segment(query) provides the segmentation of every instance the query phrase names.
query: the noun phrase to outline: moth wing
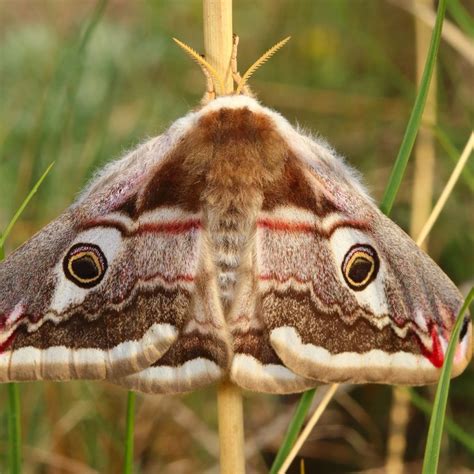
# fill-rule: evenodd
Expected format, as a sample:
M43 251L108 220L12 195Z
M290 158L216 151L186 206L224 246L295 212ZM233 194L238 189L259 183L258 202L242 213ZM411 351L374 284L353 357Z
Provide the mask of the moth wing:
M244 263L239 272L240 281L236 291L232 308L229 315L229 327L233 340L233 356L230 374L232 381L244 389L259 392L283 394L301 392L317 385L314 379L307 378L294 371L286 366L270 343L270 334L262 316L262 299L259 293L259 283L254 260L255 252L255 247L250 247L244 258Z
M199 212L172 205L167 199L166 182L160 187L160 181L166 179L169 162L167 152L171 147L174 138L165 135L152 140L121 160L107 167L69 210L42 230L0 264L0 381L47 379L64 380L78 378L96 379L121 377L148 367L168 350L192 317L193 300L199 276L203 243Z
M206 246L203 251L201 260L190 305L190 314L181 331L177 340L162 357L158 359L146 369L114 381L117 384L133 390L152 394L161 393L177 393L188 392L217 381L222 377L227 370L230 359L230 346L223 314L209 251Z
M290 155L282 180L266 192L256 231L256 261L260 315L269 333L269 340L277 355L290 370L304 377L325 382L368 382L414 384L432 383L437 381L449 339L462 298L455 286L436 264L397 226L380 212L366 195L352 173L323 145L297 135L302 156ZM471 326L466 318L456 353L453 371L457 375L466 367L471 355Z

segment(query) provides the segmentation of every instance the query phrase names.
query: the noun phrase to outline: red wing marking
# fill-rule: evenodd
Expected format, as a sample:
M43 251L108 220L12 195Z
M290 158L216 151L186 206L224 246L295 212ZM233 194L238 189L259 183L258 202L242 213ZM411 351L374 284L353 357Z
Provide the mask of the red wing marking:
M431 329L432 346L432 350L430 351L422 344L420 344L422 353L436 368L441 368L443 364L444 360L444 356L441 344L439 338L438 332L434 324Z
M113 227L120 231L122 235L128 236L139 235L149 233L162 233L174 235L178 235L183 233L202 228L201 220L197 219L193 219L185 221L174 221L158 223L144 223L140 225L135 229L129 229L124 223L117 220L98 219L94 219L83 224L81 229L85 230L96 227Z
M195 220L185 221L180 221L170 222L158 224L150 223L141 224L136 232L136 234L151 233L158 233L179 234L187 232L191 230L201 229L202 227L200 220L196 219Z
M305 233L311 233L315 230L315 226L311 224L304 223L300 223L286 222L281 220L267 219L259 219L257 222L257 226L261 228L265 228L276 231L300 232Z
M325 237L330 237L337 229L342 227L347 228L345 227L361 230L369 230L368 222L351 220L343 220L334 223L326 228L314 224L299 222L290 222L277 219L262 218L257 221L257 227L269 229L273 231L280 231L292 233L316 233Z
M12 332L12 333L5 341L0 344L0 354L1 354L10 347L14 340L16 336L16 330Z

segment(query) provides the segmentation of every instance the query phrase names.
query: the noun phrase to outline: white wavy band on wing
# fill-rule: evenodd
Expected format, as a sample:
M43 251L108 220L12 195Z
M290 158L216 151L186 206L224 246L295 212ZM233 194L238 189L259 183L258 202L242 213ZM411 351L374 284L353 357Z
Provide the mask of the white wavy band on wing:
M0 382L47 379L52 380L69 380L78 378L87 379L102 379L124 375L141 370L153 363L163 355L177 338L177 331L175 327L169 324L161 324L155 323L148 330L141 339L133 341L125 341L110 349L106 350L91 348L70 349L64 346L53 346L46 349L40 349L30 346L12 350L0 354Z
M140 372L114 381L114 383L142 392L149 393L178 393L191 391L219 380L222 376L223 372L219 366L211 360L199 357L188 361L181 365L176 367L170 366L152 366Z
M239 353L234 356L231 368L231 379L239 386L247 390L261 392L282 394L300 392L315 386L314 380L306 379L296 374L284 366L277 364L263 364L251 355Z
M432 383L436 382L439 376L439 369L435 368L427 358L422 355L399 351L394 353L389 353L379 349L373 349L364 353L348 352L332 354L325 348L303 343L295 328L286 326L272 330L270 334L270 342L279 356L287 366L300 375L323 382L340 382L363 383L369 382L382 383L397 383L414 385Z

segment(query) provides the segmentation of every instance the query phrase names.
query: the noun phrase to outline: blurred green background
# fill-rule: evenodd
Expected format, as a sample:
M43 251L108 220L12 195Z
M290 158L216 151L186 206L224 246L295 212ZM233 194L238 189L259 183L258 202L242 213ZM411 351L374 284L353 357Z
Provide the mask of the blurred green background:
M96 169L140 142L163 131L173 121L197 105L204 91L204 80L198 67L170 40L174 35L199 51L203 48L201 1L0 0L0 229L4 227L33 185L52 160L56 164L7 242L7 254L68 206ZM240 35L239 61L241 73L275 42L291 33L292 41L253 76L250 84L263 103L280 111L291 121L322 135L362 173L375 199L381 197L400 144L416 91L416 61L414 17L402 7L403 1L365 0L240 0L234 2L234 31ZM38 383L21 385L24 473L113 473L121 471L126 392L105 383L76 382L64 384ZM136 440L137 473L218 473L218 452L214 388L188 395L169 397L140 397L137 415ZM391 387L371 386L346 387L331 405L301 453L308 473L384 472L389 423ZM472 98L473 60L442 41L438 63L435 183L434 192L438 197L472 128L474 106ZM474 264L473 206L474 170L471 159L431 235L429 253L460 287L472 285ZM245 399L245 426L248 449L248 473L265 472L277 450L297 396L278 397L248 393ZM471 365L463 376L453 381L449 414L472 438L474 434L474 369ZM426 416L413 407L407 432L406 473L419 472L427 430ZM446 436L440 472L473 472L474 454L466 445ZM447 17L466 38L473 34L473 3L450 0ZM407 230L410 217L413 170L410 165L391 217ZM0 472L6 472L6 390L0 386ZM416 390L430 400L432 389Z

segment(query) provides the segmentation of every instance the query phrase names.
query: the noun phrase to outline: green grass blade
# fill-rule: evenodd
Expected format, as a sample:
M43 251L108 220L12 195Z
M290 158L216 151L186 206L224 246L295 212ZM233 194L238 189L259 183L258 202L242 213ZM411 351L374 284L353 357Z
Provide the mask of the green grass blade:
M437 13L436 20L432 35L427 57L419 89L397 157L380 205L381 211L388 215L390 212L403 177L420 125L423 112L425 105L441 37L442 26L445 14L446 6L446 0L440 0Z
M54 162L49 165L49 166L33 187L7 226L4 232L0 236L0 245L1 251L0 255L3 259L3 249L6 239L20 216L32 198L38 190L44 180L50 171L54 164Z
M448 10L449 14L453 17L455 21L469 36L474 37L474 22L468 10L463 6L459 0L448 0Z
M102 18L108 3L108 0L100 0L97 4L91 18L86 26L84 31L80 39L78 47L78 53L82 53L85 49L87 45L97 26Z
M445 420L445 428L450 437L461 444L472 453L474 454L474 435L467 432L450 418L446 417ZM429 418L430 418L433 412L432 404L412 388L407 388L410 394L412 404L421 411Z
M58 62L41 107L41 114L38 120L38 129L34 143L33 178L39 174L37 168L43 167L43 157L52 156L62 156L61 149L65 142L70 136L71 130L76 112L76 102L78 90L83 78L84 64L88 46L97 27L100 23L109 0L100 0L96 4L91 16L82 30L78 39L71 44L66 43L63 48L62 59Z
M312 389L302 394L294 415L286 432L285 437L270 470L270 474L276 474L282 465L292 448L300 432L314 397L316 389Z
M20 414L20 403L19 388L16 383L8 383L8 424L9 446L9 458L8 463L10 474L21 474L21 437Z
M426 446L425 451L422 474L436 474L438 465L445 415L450 384L450 379L453 360L463 321L463 316L474 297L474 286L470 291L458 315L449 343L437 388L433 408L433 413L431 417Z
M135 413L136 395L134 391L129 391L127 398L126 428L126 433L124 449L125 449L124 461L124 465L123 474L133 474L134 441L134 423Z

